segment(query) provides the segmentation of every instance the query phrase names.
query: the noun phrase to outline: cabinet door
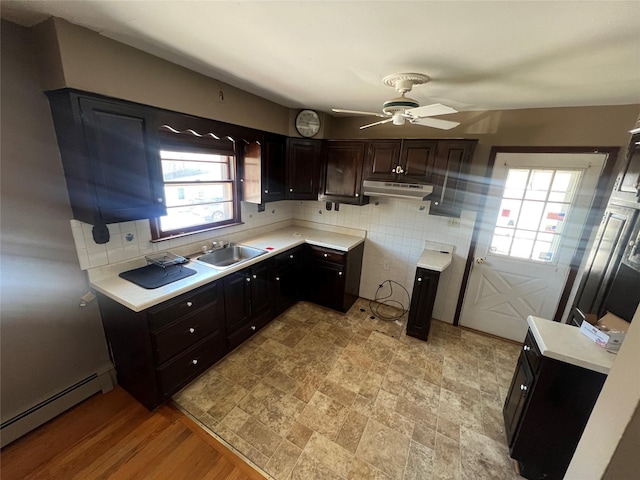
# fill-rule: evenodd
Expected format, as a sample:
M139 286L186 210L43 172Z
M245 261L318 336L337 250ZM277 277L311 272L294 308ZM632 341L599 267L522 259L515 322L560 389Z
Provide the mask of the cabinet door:
M322 180L319 200L360 205L366 203L362 194L362 174L364 161L365 147L365 141L330 141L325 144Z
M640 201L640 133L632 136L625 160L624 168L617 178L613 193L613 197L634 202Z
M322 262L315 260L311 260L310 277L312 278L304 279L308 282L309 290L309 296L311 301L320 305L337 310L343 310L343 305L345 284L344 277L344 267L340 265Z
M403 181L407 182L426 183L432 183L435 164L437 141L425 140L404 140L402 143L402 148L400 156L400 164L404 171L401 177Z
M509 391L506 398L503 410L503 414L508 443L510 447L512 444L525 407L529 392L533 383L533 377L526 364L526 360L521 353L518 360Z
M438 145L432 181L434 190L430 197L431 201L430 214L447 216L460 217L467 185L467 178L469 171L473 152L476 141L440 141Z
M427 341L429 332L439 277L439 272L431 271L426 269L418 268L416 272L407 325L407 335L422 339Z
M374 140L367 143L367 148L366 157L364 178L368 180L383 181L393 181L397 179L397 175L394 171L400 160L401 140L390 140L380 141Z
M247 269L227 275L223 280L225 307L226 329L227 336L231 334L249 322L250 318L250 273Z
M623 262L640 273L640 215L638 215L635 221L635 225L629 239L624 253Z
M102 222L109 223L151 218L161 216L166 214L157 135L152 120L150 111L133 106L103 100L80 97L79 102L86 135L97 206Z
M610 205L604 215L586 264L573 306L578 308L584 314L590 313L603 314L604 303L620 261L632 227L635 210L631 208Z
M318 196L319 178L321 144L319 140L289 138L287 146L287 199L312 200L317 200Z
M263 141L262 158L263 198L263 203L279 201L285 199L286 171L286 137L278 135L266 134Z
M248 285L250 285L250 311L251 321L256 323L258 329L273 318L270 291L271 277L271 260L267 260L259 263L251 268Z

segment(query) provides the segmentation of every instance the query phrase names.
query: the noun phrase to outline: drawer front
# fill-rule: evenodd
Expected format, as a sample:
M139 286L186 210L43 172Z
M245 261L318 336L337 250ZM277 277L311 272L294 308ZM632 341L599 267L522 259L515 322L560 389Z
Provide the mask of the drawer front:
M541 354L537 346L537 344L530 330L527 334L525 341L522 348L529 365L534 376L537 372L541 362Z
M275 268L278 270L287 267L296 263L304 260L304 246L302 245L275 256Z
M262 318L258 318L251 321L251 322L241 327L232 334L227 336L227 346L229 351L234 349L241 344L247 339L253 335L269 321L264 322Z
M346 261L346 253L334 250L316 246L311 246L311 257L315 260L320 260L341 265L345 265Z
M216 300L210 307L203 309L176 322L158 331L152 333L152 339L154 347L154 352L157 364L161 364L175 355L195 344L217 330L222 329L224 324L224 316L223 311L219 306L221 302Z
M212 365L226 353L225 346L225 339L221 329L214 333L182 354L162 366L156 370L162 393L165 398L171 395L187 383Z
M188 315L197 310L217 301L221 296L219 282L215 283L204 288L181 296L174 300L160 306L152 308L149 313L150 330L155 330L173 322L183 316Z

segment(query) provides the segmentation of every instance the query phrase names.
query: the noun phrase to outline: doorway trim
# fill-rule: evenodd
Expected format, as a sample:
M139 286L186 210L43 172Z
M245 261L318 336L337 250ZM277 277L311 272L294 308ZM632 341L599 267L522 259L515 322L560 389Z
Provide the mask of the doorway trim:
M454 317L453 325L458 327L466 293L481 226L484 219L483 217L496 158L499 153L597 153L606 153L606 158L602 173L597 183L595 195L587 215L587 220L582 230L578 245L571 261L567 278L553 321L560 322L570 296L578 271L579 267L586 252L586 248L592 233L599 223L597 219L602 216L609 198L609 185L620 148L616 147L554 147L492 146L487 166L483 180L474 190L479 191L482 199L478 209L468 255L466 262Z

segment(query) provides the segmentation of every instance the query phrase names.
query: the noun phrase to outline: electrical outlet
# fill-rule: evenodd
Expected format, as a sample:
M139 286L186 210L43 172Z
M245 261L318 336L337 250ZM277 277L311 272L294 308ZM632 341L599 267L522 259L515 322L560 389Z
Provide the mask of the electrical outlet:
M448 221L448 225L454 227L459 227L460 223L460 220L457 218L450 218Z
M383 263L383 270L388 271L390 266L388 259L387 261L386 259Z

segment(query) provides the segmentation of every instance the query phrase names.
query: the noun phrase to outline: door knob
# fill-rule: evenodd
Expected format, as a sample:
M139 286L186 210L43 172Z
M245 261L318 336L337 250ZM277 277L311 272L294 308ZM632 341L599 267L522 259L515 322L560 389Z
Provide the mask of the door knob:
M189 327L189 333L193 334L194 332L195 334L195 328L191 327L190 329Z

